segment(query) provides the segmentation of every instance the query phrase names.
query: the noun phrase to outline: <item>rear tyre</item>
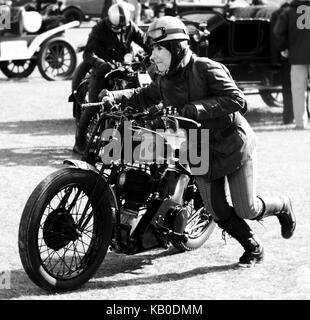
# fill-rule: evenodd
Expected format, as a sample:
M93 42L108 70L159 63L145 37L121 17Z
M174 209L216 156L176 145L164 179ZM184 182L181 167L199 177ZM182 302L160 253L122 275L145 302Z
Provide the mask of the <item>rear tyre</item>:
M191 251L197 249L203 245L207 241L214 229L215 225L213 217L205 210L199 192L195 185L191 187L195 190L190 197L187 202L186 209L188 213L188 220L184 232L188 237L188 242L184 243L180 241L172 241L172 245L178 250L182 252L187 251Z
M90 212L95 208L102 194L103 181L101 181L101 190L96 193L93 199L89 199L98 177L94 172L86 171L71 167L56 171L43 180L32 193L25 206L21 219L19 229L19 253L24 268L30 279L38 286L49 291L64 291L74 289L82 285L90 279L103 261L110 243L112 232L112 215L111 206L106 196L91 217ZM78 228L83 211L86 206L87 201L90 201L90 206L86 213L86 217L90 216L90 220L86 224L85 228Z

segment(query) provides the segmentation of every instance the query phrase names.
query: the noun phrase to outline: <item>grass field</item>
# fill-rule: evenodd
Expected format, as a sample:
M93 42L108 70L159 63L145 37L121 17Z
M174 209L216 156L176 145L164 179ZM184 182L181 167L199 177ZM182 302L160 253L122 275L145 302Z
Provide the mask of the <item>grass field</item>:
M310 185L310 131L295 131L289 126L281 126L281 110L276 108L266 108L258 96L249 97L250 111L247 117L257 133L259 166L258 183L258 194L283 193L291 196L293 200L298 222L295 236L290 240L281 239L279 225L275 218L266 219L262 224L251 222L251 224L265 244L266 256L265 263L257 268L246 270L235 269L235 264L243 249L231 238L227 238L227 244L222 240L220 230L216 229L206 244L200 249L194 252L178 254L173 250L154 250L134 256L128 256L109 253L94 278L81 289L74 292L58 295L48 295L29 280L21 266L17 245L17 236L19 221L25 202L36 185L48 174L60 167L63 159L70 157L74 138L74 121L71 115L71 106L66 101L71 82L46 82L37 73L27 80L21 81L10 81L0 77L0 84L2 100L0 127L0 204L0 221L1 226L0 243L0 271L10 275L10 289L0 289L0 298L7 299L186 299L238 299L308 299L310 295L310 275L309 242L310 224L308 214L310 207L309 195Z

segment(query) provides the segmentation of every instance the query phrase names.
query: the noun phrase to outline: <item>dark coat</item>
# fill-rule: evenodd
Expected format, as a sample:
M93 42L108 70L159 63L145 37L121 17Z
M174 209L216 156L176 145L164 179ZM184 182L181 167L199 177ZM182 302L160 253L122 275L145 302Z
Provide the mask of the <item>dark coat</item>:
M180 67L168 76L158 76L152 84L147 87L143 88L129 90L113 91L113 94L116 100L127 99L138 106L149 107L162 101L167 106L173 106L178 108L180 112L185 105L192 104L199 110L198 121L201 122L203 128L209 129L209 170L206 177L211 180L225 176L233 172L241 166L244 162L250 158L255 146L255 138L254 133L245 119L240 112L246 105L245 97L242 92L238 89L227 68L223 65L208 58L202 57L197 57L189 50Z
M302 6L308 7L308 11L310 8L310 1L301 1L295 0L285 8L284 7L273 28L273 32L275 40L275 43L279 50L283 50L288 49L289 53L289 60L291 64L310 64L310 26L309 15L307 12L305 13Z
M123 33L121 37L122 41L120 41L115 33L111 29L107 18L104 18L95 25L90 33L84 52L83 57L84 61L94 67L99 67L103 65L107 62L118 61L123 61L124 55L131 51L131 43L134 42L144 49L146 49L144 42L144 32L133 22L131 20L129 25Z

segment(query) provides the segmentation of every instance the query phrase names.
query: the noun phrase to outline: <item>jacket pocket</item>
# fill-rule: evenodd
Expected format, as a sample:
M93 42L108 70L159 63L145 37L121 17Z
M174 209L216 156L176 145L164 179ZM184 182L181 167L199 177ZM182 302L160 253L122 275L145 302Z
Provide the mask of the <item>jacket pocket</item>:
M214 141L213 151L215 156L218 156L222 158L230 157L232 154L241 152L246 142L246 135L244 130L240 127L238 127L234 125L233 125L228 128L218 133Z

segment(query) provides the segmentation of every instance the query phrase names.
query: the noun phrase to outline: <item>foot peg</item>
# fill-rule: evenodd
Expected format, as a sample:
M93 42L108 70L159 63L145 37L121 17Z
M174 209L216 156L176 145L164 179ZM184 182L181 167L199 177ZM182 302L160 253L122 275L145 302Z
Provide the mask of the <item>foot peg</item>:
M183 233L178 233L171 230L165 227L161 226L160 228L163 233L167 238L169 240L175 242L179 242L186 243L188 240L188 236Z

